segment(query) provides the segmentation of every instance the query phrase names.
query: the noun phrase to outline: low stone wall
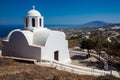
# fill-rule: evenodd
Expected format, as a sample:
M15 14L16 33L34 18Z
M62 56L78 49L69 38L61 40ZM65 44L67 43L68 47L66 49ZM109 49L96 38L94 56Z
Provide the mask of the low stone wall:
M110 74L110 72L108 71L106 71L95 69L85 67L79 66L68 64L66 64L60 63L56 61L52 61L53 66L52 64L52 66L60 70L64 70L70 72L80 74L93 75L97 76Z

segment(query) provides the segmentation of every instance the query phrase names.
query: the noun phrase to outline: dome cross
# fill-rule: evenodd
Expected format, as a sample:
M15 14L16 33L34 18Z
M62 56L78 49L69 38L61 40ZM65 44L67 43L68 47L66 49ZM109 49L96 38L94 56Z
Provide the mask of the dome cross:
M32 6L33 10L35 10L35 6L34 5Z

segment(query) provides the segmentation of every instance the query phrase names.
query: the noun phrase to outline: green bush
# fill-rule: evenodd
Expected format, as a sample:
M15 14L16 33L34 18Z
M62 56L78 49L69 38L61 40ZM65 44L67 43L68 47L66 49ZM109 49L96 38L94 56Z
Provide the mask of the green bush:
M107 54L114 56L120 57L120 43L118 42L112 42L114 43L109 43L108 46L107 51L106 49Z
M79 39L79 37L77 36L72 36L68 39L71 40Z

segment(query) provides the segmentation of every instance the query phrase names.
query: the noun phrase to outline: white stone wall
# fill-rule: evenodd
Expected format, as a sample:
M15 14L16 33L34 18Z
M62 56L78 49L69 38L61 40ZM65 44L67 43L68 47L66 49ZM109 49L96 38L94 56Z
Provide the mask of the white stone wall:
M11 35L9 40L7 41L3 41L3 46L4 44L2 51L2 55L5 56L9 56L22 58L35 59L38 61L42 60L41 59L41 48L39 47L29 45L29 44L26 38L22 32L20 32L16 31L18 32L13 32Z
M54 59L54 52L57 51L59 52L59 57L58 58L59 60L57 61L65 63L71 62L68 49L68 43L66 39L65 41L65 37L64 33L56 31L56 32L51 33L48 38L45 46L42 51L42 56L41 56L43 60L48 60L53 61Z

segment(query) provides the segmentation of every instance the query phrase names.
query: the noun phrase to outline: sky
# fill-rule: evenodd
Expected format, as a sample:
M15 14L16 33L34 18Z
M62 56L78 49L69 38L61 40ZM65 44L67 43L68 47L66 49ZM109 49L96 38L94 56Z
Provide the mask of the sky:
M120 23L120 0L0 0L0 25L19 24L23 24L24 20L23 22L25 16L29 10L31 10L33 5L35 5L35 9L39 11L40 11L41 15L44 16L44 23L47 24L63 24L70 25L70 24L74 25L78 24L77 25L92 21L103 21L113 23Z

